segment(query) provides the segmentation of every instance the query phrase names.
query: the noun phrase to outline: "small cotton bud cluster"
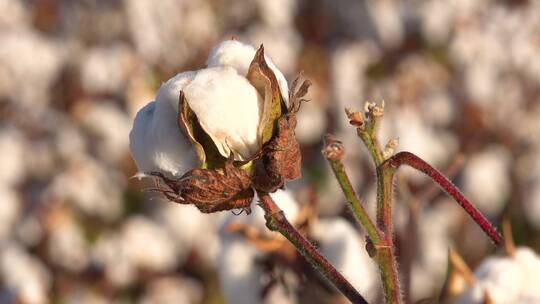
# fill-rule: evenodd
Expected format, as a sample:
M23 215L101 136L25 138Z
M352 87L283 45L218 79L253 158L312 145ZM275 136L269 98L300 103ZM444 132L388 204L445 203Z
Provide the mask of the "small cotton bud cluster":
M322 151L323 154L328 160L333 161L340 161L343 159L345 151L343 144L341 141L335 139L332 135L329 134L325 136L325 145Z
M366 114L367 117L371 116L374 117L382 117L384 113L385 103L383 99L380 106L375 103L367 102L364 105L364 110Z
M393 155L399 143L399 139L398 138L394 138L394 139L389 140L385 147L383 151L383 155L384 159L387 159Z
M359 132L365 132L374 133L376 127L380 119L384 114L385 103L383 100L380 105L370 102L366 102L364 105L364 113L354 110L350 108L346 108L345 111L351 125L357 128Z

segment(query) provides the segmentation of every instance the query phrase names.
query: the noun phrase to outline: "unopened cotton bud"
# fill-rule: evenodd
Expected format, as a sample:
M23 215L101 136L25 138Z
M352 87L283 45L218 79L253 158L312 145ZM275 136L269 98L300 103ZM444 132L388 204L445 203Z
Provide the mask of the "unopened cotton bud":
M386 159L393 155L393 154L399 143L399 140L396 138L389 140L384 149L383 153L383 157Z
M354 126L359 127L363 124L363 120L364 120L362 113L355 111L351 108L346 108L345 111L347 116L349 120L349 123Z

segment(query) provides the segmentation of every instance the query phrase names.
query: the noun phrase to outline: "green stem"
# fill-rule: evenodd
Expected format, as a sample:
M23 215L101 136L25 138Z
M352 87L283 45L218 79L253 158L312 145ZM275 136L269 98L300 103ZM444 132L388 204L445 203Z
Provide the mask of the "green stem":
M282 210L276 204L268 193L264 192L258 191L258 195L260 199L260 205L264 210L268 228L273 231L277 231L287 238L305 258L309 261L311 265L339 290L343 295L353 303L368 303L359 293L327 259L303 236L290 223L286 218Z
M397 304L402 303L402 300L400 288L400 284L398 276L397 265L393 249L392 240L388 238L387 244L382 247L376 248L377 255L376 253L375 259L378 265L380 271L380 275L382 280L385 298L385 303L390 304Z
M402 302L396 261L393 249L391 208L392 204L392 168L386 168L377 164L378 195L378 208L377 212L378 226L374 225L371 219L363 207L361 201L356 194L351 184L342 162L345 153L342 143L334 139L330 134L325 137L325 146L323 153L329 162L344 194L350 205L356 217L366 230L369 237L367 248L370 255L377 263L379 268L387 304L398 304ZM358 133L366 144L376 164L383 163L383 156L378 144L373 137L359 129Z
M380 243L381 237L376 227L367 213L361 201L358 197L353 188L346 172L343 164L341 160L330 160L329 158L329 162L333 171L346 198L354 214L366 231L369 237L374 244Z

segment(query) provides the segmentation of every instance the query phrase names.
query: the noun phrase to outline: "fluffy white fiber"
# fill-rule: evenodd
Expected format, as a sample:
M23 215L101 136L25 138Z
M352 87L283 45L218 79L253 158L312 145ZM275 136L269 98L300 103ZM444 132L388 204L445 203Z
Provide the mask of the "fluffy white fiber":
M540 258L531 249L524 247L520 247L516 251L513 257L492 257L488 258L479 266L475 272L477 279L477 283L464 293L462 297L458 300L458 303L484 303L484 292L488 292L491 299L496 303L520 303L531 304L540 302L540 295L538 292L538 286L540 286Z
M235 152L235 159L244 160L256 153L259 149L259 145L257 133L259 122L259 111L262 101L254 87L248 82L246 78L240 75L232 67L217 67L200 70L191 83L187 85L184 92L190 107L196 114L202 127L210 136L223 156L228 157L231 151Z
M208 67L227 66L234 68L241 75L246 76L251 62L255 56L256 50L253 46L234 40L228 40L221 43L211 50L207 62ZM286 79L279 69L278 69L269 56L265 55L265 60L270 68L274 73L277 79L283 99L284 99L288 105L288 85Z
M137 113L130 137L130 148L138 168L141 172L159 171L172 176L178 176L195 165L196 157L193 149L187 138L181 132L177 124L179 92L182 90L190 107L196 115L202 127L210 136L223 156L228 157L232 151L236 160L246 160L259 150L261 142L257 135L262 98L245 77L250 64L256 52L255 48L237 41L231 40L222 43L212 50L208 59L208 68L200 70L180 73L163 84L159 90L155 100L144 107ZM278 80L283 97L288 103L288 89L286 79L269 58L265 58Z

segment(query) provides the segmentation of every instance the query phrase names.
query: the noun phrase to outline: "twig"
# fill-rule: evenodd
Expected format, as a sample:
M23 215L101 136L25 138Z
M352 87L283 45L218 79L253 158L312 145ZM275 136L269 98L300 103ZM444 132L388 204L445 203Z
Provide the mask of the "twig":
M266 226L273 231L277 231L287 238L296 248L310 263L314 267L348 299L353 303L368 303L360 294L334 266L303 236L292 226L285 216L282 210L277 205L268 193L257 191L260 201L260 205L265 212Z

